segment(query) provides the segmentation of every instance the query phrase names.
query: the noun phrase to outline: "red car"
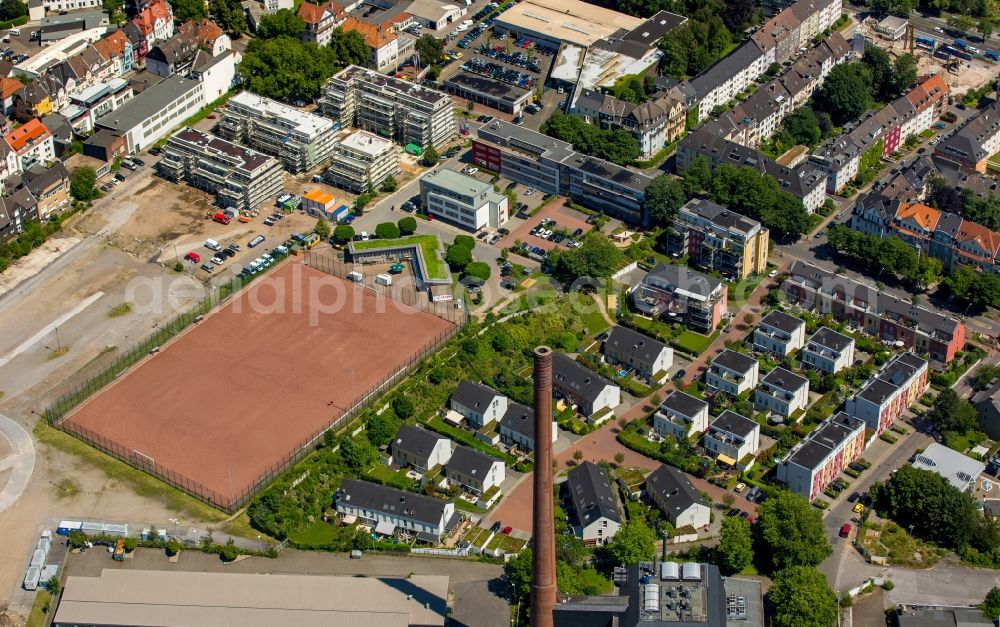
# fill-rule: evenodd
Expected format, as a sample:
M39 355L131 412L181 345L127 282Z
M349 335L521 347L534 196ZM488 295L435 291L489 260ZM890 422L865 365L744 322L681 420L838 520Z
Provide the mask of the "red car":
M503 528L501 532L503 535L507 535L509 536L512 532L513 531L512 527L508 526Z
M845 538L849 537L852 529L852 525L845 523L841 528L839 533L840 537Z

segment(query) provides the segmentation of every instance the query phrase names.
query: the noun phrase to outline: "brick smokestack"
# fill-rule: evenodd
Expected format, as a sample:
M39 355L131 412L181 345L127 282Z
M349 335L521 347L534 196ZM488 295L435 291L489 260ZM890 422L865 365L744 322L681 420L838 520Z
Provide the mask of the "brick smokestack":
M555 561L552 461L552 350L547 346L538 346L534 352L534 395L535 451L533 507L533 554L530 627L552 627L557 591Z

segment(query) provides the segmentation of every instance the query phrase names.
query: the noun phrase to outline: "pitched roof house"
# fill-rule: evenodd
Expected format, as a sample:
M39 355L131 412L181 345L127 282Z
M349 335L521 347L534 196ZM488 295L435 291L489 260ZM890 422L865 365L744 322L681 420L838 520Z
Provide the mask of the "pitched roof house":
M617 532L622 522L615 498L610 478L604 468L587 460L567 472L566 486L576 519L576 526L584 543L591 546L606 544Z
M647 493L654 504L660 509L675 528L687 526L698 528L706 526L710 523L711 511L704 498L683 472L671 466L664 464L647 477L646 484Z
M451 442L448 438L422 428L408 425L402 425L391 445L391 452L394 462L402 466L411 466L420 471L430 470L436 466L447 464L452 455Z

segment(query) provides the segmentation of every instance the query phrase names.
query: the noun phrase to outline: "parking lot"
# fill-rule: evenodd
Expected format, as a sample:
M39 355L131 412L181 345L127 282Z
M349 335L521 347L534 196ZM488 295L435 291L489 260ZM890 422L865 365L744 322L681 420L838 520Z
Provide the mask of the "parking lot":
M516 241L521 241L529 246L548 251L560 246L567 247L567 242L576 241L593 227L586 222L587 218L584 214L565 205L565 200L561 198L552 201L536 214L527 219L522 221L515 227L510 228L511 232L500 241L501 246L512 247ZM568 236L560 243L542 236L531 232L544 221L546 222L544 229L553 233L554 238L561 234Z

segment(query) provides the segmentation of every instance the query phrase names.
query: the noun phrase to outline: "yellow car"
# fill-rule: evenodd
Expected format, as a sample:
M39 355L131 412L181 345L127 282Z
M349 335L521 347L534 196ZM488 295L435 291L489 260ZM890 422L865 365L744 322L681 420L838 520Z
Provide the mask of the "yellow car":
M864 507L864 506L861 502L857 502L853 508L854 513L859 513L859 514L863 511Z
M459 52L454 55L456 59L460 59L463 57L463 53L461 52Z
M741 482L735 485L734 490L736 493L740 493L746 488L745 484Z

